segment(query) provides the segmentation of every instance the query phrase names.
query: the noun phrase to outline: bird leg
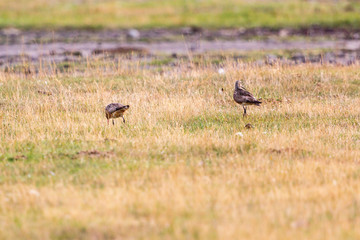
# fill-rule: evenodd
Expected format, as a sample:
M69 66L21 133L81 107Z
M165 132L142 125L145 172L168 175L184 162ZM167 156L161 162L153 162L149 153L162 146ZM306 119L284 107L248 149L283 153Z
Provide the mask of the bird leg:
M114 122L114 118L112 121L113 125L115 125Z
M243 117L245 117L247 115L246 110L246 108L243 104L244 114L243 112Z
M125 124L125 120L123 116L122 115L123 121Z
M107 119L107 122L109 126L109 119Z

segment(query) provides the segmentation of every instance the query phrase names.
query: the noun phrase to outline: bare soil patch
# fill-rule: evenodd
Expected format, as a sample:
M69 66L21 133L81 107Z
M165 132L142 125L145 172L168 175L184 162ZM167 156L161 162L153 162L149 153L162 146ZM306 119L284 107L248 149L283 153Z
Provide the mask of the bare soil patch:
M77 153L77 156L82 157L86 156L91 157L109 157L114 155L114 153L110 151L104 152L103 152L96 150L89 150L85 151L81 151Z

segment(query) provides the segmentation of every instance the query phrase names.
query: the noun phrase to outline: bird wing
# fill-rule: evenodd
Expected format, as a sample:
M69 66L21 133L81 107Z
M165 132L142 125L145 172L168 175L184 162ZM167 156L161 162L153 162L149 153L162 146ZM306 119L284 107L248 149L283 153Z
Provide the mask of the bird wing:
M247 103L258 103L259 101L253 96L244 96L246 104Z
M253 95L248 91L244 88L242 87L239 88L235 91L238 91L240 95L247 96L251 97L255 99Z
M109 104L106 108L105 110L110 113L110 114L115 112L121 109L122 109L123 106L121 104L115 103L111 103L113 104Z
M234 98L235 102L239 103L240 104L248 103L251 104L258 104L262 103L255 98L256 97L251 96L247 96L234 94Z
M233 97L236 102L240 104L245 103L259 103L259 101L249 92L245 89L243 88L239 88L234 91L234 93Z

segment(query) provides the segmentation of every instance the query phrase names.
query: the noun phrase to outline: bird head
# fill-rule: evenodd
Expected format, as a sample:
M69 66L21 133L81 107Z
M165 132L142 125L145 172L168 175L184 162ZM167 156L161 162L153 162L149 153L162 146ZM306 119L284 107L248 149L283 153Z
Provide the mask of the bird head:
M130 106L129 105L125 105L125 107L124 105L122 109L127 110Z
M239 89L241 87L241 83L238 79L235 83L235 89Z

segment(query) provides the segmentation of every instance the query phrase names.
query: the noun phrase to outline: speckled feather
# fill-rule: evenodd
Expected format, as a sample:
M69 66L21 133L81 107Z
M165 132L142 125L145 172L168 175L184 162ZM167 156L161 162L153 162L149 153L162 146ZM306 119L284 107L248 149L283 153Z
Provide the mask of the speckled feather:
M111 118L115 118L122 117L124 112L129 108L129 105L123 105L119 103L112 103L108 105L107 105L105 109L106 117L107 119Z
M233 97L235 101L236 102L242 105L256 105L258 106L262 103L256 99L253 95L244 88L238 84L241 82L237 81L236 80L235 87Z

